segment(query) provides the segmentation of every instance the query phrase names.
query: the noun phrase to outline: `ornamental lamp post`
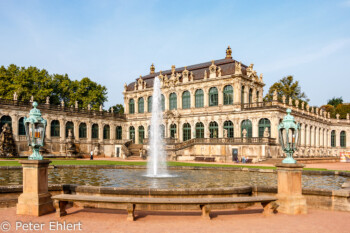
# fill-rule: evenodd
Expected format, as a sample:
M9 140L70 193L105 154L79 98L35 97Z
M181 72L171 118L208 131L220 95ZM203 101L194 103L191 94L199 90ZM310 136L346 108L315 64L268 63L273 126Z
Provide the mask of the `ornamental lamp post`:
M292 109L287 109L287 114L279 125L278 127L279 135L279 141L281 145L282 149L286 154L286 158L282 161L282 163L287 164L294 164L297 162L296 161L293 157L294 152L298 149L299 144L300 140L299 141L300 131L300 124L294 121L294 117L290 115L292 111L290 110Z
M24 122L26 134L26 137L28 141L28 146L32 147L33 153L27 158L30 160L43 160L43 158L41 154L40 156L39 150L44 144L45 132L47 123L48 122L41 117L41 113L39 109L37 109L38 104L37 102L33 102L33 109L31 109L29 114L29 118L24 117Z

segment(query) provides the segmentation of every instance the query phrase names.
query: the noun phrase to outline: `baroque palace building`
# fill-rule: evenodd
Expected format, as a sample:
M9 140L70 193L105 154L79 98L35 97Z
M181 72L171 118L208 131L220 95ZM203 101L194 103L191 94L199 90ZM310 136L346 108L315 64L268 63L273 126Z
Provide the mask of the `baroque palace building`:
M329 114L318 108L311 108L307 105L275 94L270 102L263 101L263 75L258 76L252 65L247 66L231 58L231 48L228 47L224 59L178 68L172 65L171 70L155 72L153 63L149 75L141 76L132 83L124 85L124 104L125 114L121 115L101 110L81 109L76 106L53 106L49 104L49 99L39 107L48 123L44 150L48 155L65 156L69 148L74 145L74 155L86 155L92 150L102 156L130 158L147 153L152 103L153 83L155 78L159 78L161 83L163 118L162 130L168 156L175 160L193 160L197 158L213 158L217 161L227 162L244 156L256 161L283 156L278 141L278 125L286 114L286 109L290 108L295 119L301 125L300 138L300 148L296 156L310 157L339 156L339 152L348 151L350 143L350 124L349 115L344 119L331 119ZM0 100L0 127L7 123L12 126L15 141L19 154L24 155L29 153L23 125L23 117L28 115L31 105L16 100L16 95L13 100Z

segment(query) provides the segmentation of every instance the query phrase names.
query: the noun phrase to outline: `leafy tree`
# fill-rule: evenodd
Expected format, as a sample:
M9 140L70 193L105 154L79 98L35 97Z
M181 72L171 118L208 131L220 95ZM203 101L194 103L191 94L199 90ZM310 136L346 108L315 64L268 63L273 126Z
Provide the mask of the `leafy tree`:
M278 96L279 100L281 100L283 95L286 96L287 102L291 97L293 101L297 100L302 101L307 103L309 100L304 92L301 91L301 88L298 81L294 81L292 76L287 76L272 85L264 98L265 101L270 101L273 99L273 95L274 91L277 91Z
M350 105L346 104L338 104L336 108L335 109L336 114L339 114L340 115L340 119L346 119L346 116L349 112L350 114Z
M109 110L110 112L113 107L113 112L116 113L118 113L123 114L124 112L124 108L122 104L116 104L116 105L109 108Z
M343 104L343 100L342 97L337 98L335 97L331 98L333 99L328 100L327 104L330 105L334 106L336 108L339 104Z
M7 99L13 99L13 95L16 91L19 101L29 101L32 95L37 102L45 102L47 96L50 96L50 104L60 104L62 100L65 102L66 106L74 105L77 100L80 107L87 107L90 103L93 109L99 109L99 106L103 104L107 99L107 91L106 87L96 83L86 77L79 81L76 80L72 81L67 75L55 74L51 75L44 69L41 70L31 66L27 68L17 66L12 64L7 67L1 66L0 69L0 98Z

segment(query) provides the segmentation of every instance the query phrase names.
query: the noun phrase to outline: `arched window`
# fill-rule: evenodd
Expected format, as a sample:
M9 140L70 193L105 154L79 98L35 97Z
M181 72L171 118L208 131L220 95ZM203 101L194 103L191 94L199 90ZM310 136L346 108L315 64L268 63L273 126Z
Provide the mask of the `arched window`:
M185 91L184 93L183 91L182 100L182 109L187 109L191 108L191 100L190 93L189 91Z
M87 128L86 123L81 123L79 126L79 138L87 138Z
M162 139L163 138L165 138L165 127L162 123L162 125L160 125L160 130Z
M60 135L60 124L58 120L53 120L51 123L51 136L54 137L59 137Z
M259 120L259 136L260 138L264 137L264 133L266 128L268 129L269 136L271 136L271 124L269 119L265 118Z
M216 87L212 87L211 89L210 87L209 94L209 106L218 106L218 91Z
M22 117L19 119L18 126L18 135L26 135L24 123L24 117Z
M165 98L163 94L162 93L161 97L162 111L165 111Z
M342 147L346 147L346 132L345 131L341 131L340 136L340 146Z
M331 147L336 147L336 134L335 130L332 130L331 133Z
M217 122L213 121L214 122L210 122L209 124L210 138L218 138L218 126Z
M75 136L74 130L74 126L73 122L69 121L66 123L66 131L65 129L66 133L66 137L68 137L69 131L70 129L71 131L73 136L74 134Z
M249 104L252 104L252 89L249 89Z
M172 138L176 138L177 127L176 124L171 124L170 127L170 137Z
M93 124L91 130L92 139L98 139L99 137L99 128L98 124Z
M110 126L109 125L105 125L103 128L103 139L110 139Z
M2 127L6 124L8 124L12 129L12 118L10 116L4 115L6 116L2 116L0 122L0 130L2 130Z
M122 127L121 126L117 126L116 129L116 139L118 140L122 140Z
M129 114L134 114L135 112L134 99L130 99L129 102Z
M147 102L148 100L148 112L151 113L152 111L152 105L153 97L151 96L149 96Z
M198 108L204 107L204 93L202 89L200 89L196 91L195 94L195 107Z
M196 138L204 138L204 124L201 122L197 122L199 123L196 123L195 128L196 126Z
M138 128L139 136L139 144L143 144L143 141L145 137L145 133L144 128L143 126L139 126Z
M228 85L224 87L223 93L224 105L232 105L233 103L233 87L230 85Z
M241 88L241 104L243 105L245 102L244 98L245 88L243 85Z
M171 93L169 97L169 110L177 109L177 97L176 93Z
M138 113L144 113L144 98L142 97L138 99Z
M245 129L246 132L246 136L247 138L251 138L252 136L252 122L249 120L243 120L241 124L241 134L242 138L244 136L243 133Z
M134 144L135 142L135 128L132 126L130 126L129 129L129 139L133 141Z
M185 123L183 126L183 141L186 141L191 139L191 127L189 123Z
M224 124L224 129L227 133L227 138L234 138L234 130L232 121L225 121Z

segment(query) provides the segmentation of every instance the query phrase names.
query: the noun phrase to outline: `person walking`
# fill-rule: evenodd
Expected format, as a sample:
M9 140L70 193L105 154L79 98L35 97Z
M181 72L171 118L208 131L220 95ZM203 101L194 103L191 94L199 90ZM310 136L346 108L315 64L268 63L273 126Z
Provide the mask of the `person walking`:
M90 160L93 160L93 151L91 149L90 156Z

